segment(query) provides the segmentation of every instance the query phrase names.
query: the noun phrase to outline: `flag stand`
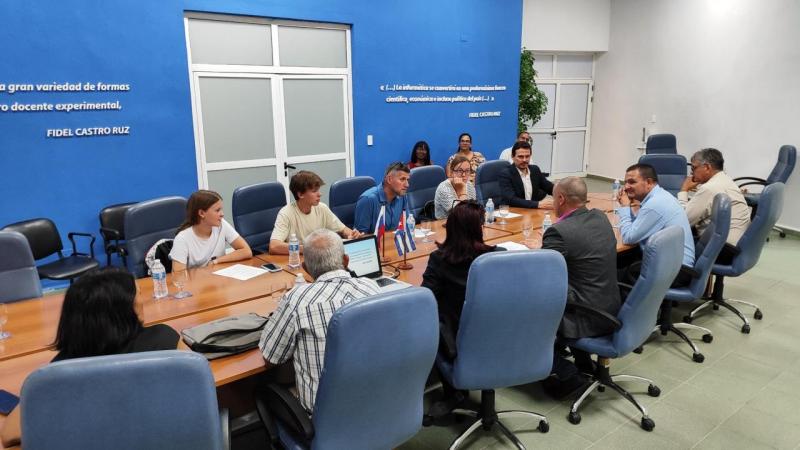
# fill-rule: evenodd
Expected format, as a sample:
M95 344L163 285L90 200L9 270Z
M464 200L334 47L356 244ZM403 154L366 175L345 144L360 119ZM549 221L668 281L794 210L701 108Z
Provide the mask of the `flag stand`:
M403 255L403 261L399 264L397 265L398 269L403 270L409 270L413 268L412 264L407 262L407 255L408 251L405 251Z

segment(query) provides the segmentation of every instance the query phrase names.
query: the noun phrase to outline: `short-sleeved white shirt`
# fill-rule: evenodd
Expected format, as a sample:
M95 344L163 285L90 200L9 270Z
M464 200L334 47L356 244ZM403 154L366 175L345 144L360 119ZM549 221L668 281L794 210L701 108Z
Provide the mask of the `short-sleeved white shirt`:
M298 238L302 243L305 237L314 231L325 228L338 233L342 232L345 226L333 213L326 204L322 203L311 207L310 213L306 214L300 211L296 203L292 203L285 206L279 211L271 236L270 240L277 240L283 242L288 242L291 234L295 233Z
M170 253L170 258L175 261L185 264L189 267L201 267L207 265L212 257L217 257L224 256L226 247L240 237L233 227L223 219L221 222L221 227L212 227L211 235L208 239L204 239L196 235L191 227L185 229L178 233L174 240L172 249Z

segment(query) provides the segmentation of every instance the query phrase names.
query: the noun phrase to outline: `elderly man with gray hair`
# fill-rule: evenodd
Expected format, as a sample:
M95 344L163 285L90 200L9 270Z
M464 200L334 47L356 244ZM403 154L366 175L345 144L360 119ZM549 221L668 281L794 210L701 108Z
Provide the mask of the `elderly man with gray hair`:
M567 307L558 332L560 338L574 339L599 336L612 332L613 328L608 322L569 306L576 304L589 306L615 316L621 305L616 270L616 238L612 227L604 212L597 209L587 209L587 188L584 181L577 177L568 177L558 181L553 190L553 200L557 221L543 235L541 248L556 250L564 256L568 271L568 286ZM554 361L554 375L545 382L545 389L555 397L560 397L581 386L585 380L571 363L560 358ZM589 354L573 349L577 368L584 372L593 372Z
M304 241L304 257L303 268L315 279L312 283L296 286L283 297L264 329L259 344L267 367L281 364L294 357L293 363L296 385L300 402L309 413L313 412L313 407L324 361L328 323L336 310L351 301L378 294L380 289L373 280L353 277L347 269L349 259L344 250L341 237L329 229L320 229L309 234Z

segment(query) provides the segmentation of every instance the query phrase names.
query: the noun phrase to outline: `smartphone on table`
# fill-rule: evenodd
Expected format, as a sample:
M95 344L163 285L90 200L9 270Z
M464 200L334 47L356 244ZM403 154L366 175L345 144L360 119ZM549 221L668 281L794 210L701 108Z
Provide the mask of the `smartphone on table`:
M261 266L264 269L272 273L279 272L283 269L278 265L270 262L271 263L266 263Z
M8 415L16 406L19 402L19 397L7 391L0 389L0 414Z

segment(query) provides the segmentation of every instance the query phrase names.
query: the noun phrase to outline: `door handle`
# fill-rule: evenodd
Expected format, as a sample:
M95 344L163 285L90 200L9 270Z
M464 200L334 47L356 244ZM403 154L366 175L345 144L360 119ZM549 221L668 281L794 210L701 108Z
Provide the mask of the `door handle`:
M284 163L284 170L291 169L296 170L296 167L292 165L288 164L285 161Z
M550 134L553 139L557 139L557 131L554 131L550 133Z

